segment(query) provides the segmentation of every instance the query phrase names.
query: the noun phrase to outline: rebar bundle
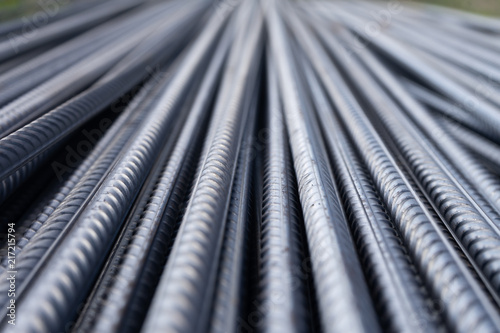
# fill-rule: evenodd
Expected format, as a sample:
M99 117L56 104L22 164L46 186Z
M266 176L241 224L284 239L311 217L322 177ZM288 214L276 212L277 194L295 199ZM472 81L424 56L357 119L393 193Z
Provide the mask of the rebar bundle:
M28 34L22 19L0 24L0 309L3 332L500 332L500 33L500 20L437 7L393 2L343 1L282 1L108 0L71 4L54 12Z

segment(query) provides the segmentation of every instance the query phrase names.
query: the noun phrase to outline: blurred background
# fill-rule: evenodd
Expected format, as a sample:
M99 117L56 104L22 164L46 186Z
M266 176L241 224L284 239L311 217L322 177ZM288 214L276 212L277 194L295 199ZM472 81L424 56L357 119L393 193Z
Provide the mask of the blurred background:
M12 19L21 17L25 15L29 15L41 10L44 5L49 5L54 3L61 4L61 7L72 2L81 2L86 0L0 0L0 22L3 22ZM427 3L439 5L463 10L489 16L500 16L500 0L402 0L402 2Z
M490 16L500 16L500 0L413 0L412 2L429 3L463 10Z
M39 11L43 11L44 8L53 8L55 5L59 8L63 8L70 3L83 2L86 0L0 0L0 22L8 21L9 20L22 17L27 15L31 15Z

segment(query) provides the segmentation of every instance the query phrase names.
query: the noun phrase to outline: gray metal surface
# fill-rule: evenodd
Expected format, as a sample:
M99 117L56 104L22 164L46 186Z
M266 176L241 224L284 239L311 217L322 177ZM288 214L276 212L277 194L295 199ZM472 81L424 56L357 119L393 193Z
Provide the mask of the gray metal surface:
M80 3L54 16L25 41L21 19L0 25L0 332L270 332L500 332L500 123L499 20L426 5L357 1L255 1L251 0L195 1L108 0Z

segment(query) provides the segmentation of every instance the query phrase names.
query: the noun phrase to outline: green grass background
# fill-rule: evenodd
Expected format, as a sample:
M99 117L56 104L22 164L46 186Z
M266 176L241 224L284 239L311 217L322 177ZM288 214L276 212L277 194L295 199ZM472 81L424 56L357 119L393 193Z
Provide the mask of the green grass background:
M491 16L500 16L500 0L410 0L410 2L418 2L429 3L463 10L480 14ZM38 4L38 1L45 1L43 0L0 0L0 22L27 15L29 15L41 9ZM409 0L401 0L404 2Z
M0 0L0 22L6 21L12 19L32 14L40 10L40 6L38 4L36 0Z
M491 16L500 16L500 0L419 0L421 1L415 0L411 2L418 2L429 3L458 9L462 10L476 13Z

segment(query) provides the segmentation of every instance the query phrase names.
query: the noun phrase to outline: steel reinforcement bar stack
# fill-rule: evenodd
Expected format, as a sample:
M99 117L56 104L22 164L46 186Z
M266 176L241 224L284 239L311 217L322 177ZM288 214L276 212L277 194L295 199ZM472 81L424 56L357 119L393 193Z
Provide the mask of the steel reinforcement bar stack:
M500 20L428 5L360 1L148 0L81 1L41 3L39 12L0 25L0 332L499 332L500 326Z

